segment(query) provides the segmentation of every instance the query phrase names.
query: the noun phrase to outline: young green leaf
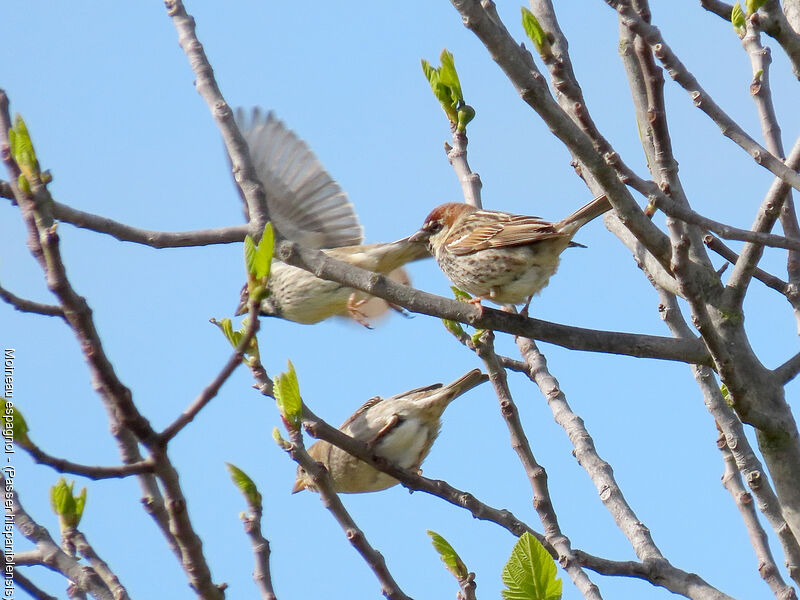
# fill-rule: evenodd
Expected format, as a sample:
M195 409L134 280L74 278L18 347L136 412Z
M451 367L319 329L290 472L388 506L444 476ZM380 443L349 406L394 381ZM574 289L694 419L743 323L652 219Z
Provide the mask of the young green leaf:
M767 0L746 0L745 6L748 16L754 13L765 4Z
M298 381L295 370L291 361L288 361L288 372L281 373L274 378L274 393L277 405L284 419L289 427L293 430L298 430L300 426L302 417L302 407Z
M270 221L265 226L262 236L255 250L253 262L255 277L265 283L269 275L274 249L274 230Z
M254 277L256 276L256 246L252 238L248 234L244 241L244 256L246 269L248 274Z
M521 7L522 17L522 24L526 34L533 43L537 51L544 60L552 56L552 51L548 35L542 28L538 21L531 11L525 7Z
M287 450L291 448L291 443L285 440L281 435L280 430L274 426L272 434L274 440L283 450Z
M11 427L14 442L24 447L30 443L28 436L28 427L22 414L17 409L13 402L9 401L4 397L0 397L0 414L2 414L4 426L7 422L6 419L11 418Z
M737 1L732 8L731 19L731 23L735 31L740 37L744 34L746 27L745 15L739 2Z
M431 530L427 530L427 534L432 538L432 543L446 567L457 579L462 580L468 576L469 572L465 564L450 544L439 534Z
M262 507L262 497L255 484L251 478L243 471L231 463L225 463L232 481L244 496L249 505L253 506L259 511Z
M465 292L454 286L450 286L456 300L462 301L466 302L472 299L472 297L469 293Z
M439 70L439 81L450 89L450 97L452 104L456 105L464 100L459 79L454 63L454 58L452 53L445 48L440 55L441 66Z
M446 329L455 336L460 339L465 333L461 324L457 321L452 320L443 318L442 321Z
M504 600L560 600L562 593L562 581L556 577L557 570L555 562L537 539L526 531L516 543L502 573L502 579L507 588L501 591Z
M59 522L61 529L77 527L81 519L85 505L87 494L85 486L78 497L73 495L74 481L67 484L64 478L60 477L56 485L52 486L50 495L51 505L54 512L59 518Z

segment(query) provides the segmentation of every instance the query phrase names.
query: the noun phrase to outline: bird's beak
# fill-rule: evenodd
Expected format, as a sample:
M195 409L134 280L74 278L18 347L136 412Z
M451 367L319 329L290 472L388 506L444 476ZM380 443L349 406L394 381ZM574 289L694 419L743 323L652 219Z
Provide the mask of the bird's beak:
M412 243L423 242L428 242L431 234L429 230L421 229L415 233L410 236L407 240Z
M295 494L301 491L306 489L306 484L299 479L297 479L294 484L291 491L292 494Z

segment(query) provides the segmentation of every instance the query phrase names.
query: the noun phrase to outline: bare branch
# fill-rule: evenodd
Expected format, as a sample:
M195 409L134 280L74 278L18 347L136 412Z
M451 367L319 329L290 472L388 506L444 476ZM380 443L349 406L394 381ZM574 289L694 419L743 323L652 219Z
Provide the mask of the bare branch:
M4 288L0 285L0 299L11 305L18 311L39 314L47 316L57 316L65 319L64 313L60 306L51 305L45 304L19 297Z
M729 22L730 22L732 10L733 6L720 0L700 0L700 4L702 8L717 15L721 18Z
M453 137L453 145L445 144L445 149L448 160L453 167L461 185L464 198L466 203L478 208L482 208L481 195L482 183L480 177L477 173L472 172L467 160L467 150L468 140L465 132L458 131L456 125L451 125Z
M706 235L703 240L707 247L715 252L730 263L735 265L739 258L738 254L726 245L718 238L712 235ZM767 286L784 295L788 295L788 284L779 278L759 268L753 269L753 276Z
M310 475L319 493L324 505L331 513L344 531L348 540L364 559L376 576L381 585L381 593L390 600L411 600L400 588L388 570L383 557L367 540L363 532L357 526L349 514L336 493L331 479L326 469L312 458L305 449L302 439L302 430L290 431L291 442L286 449L294 460Z
M93 320L92 313L85 299L72 288L60 255L59 240L51 212L53 199L39 177L27 177L32 194L23 194L16 184L21 171L9 152L5 151L3 155L18 205L29 234L28 241L30 249L42 268L48 287L58 298L66 319L78 341L91 373L93 388L98 391L112 425L111 429L124 464L142 463L143 459L137 441L152 441L155 432L133 404L131 392L119 379L106 354ZM154 519L174 553L180 559L180 552L171 531L161 492L154 477L143 473L139 478L144 497L143 501L145 509ZM9 148L9 132L11 128L7 95L0 89L0 148Z
M248 494L244 494L248 507L248 512L240 515L243 523L245 532L250 540L255 562L253 578L259 590L262 600L277 600L272 583L269 562L271 552L269 542L262 533L261 527L263 508L261 504L252 502Z
M644 21L631 7L621 0L605 0L608 4L618 11L624 24L643 38L652 49L656 57L665 67L672 78L688 92L695 105L708 115L720 128L723 134L729 138L751 155L756 162L796 189L800 190L800 175L788 167L777 157L755 141L732 119L716 103L677 57L666 43L657 28Z
M236 123L231 109L225 100L214 77L213 70L196 35L194 18L187 13L181 0L165 0L166 9L178 33L178 40L187 57L196 78L195 86L199 94L207 104L219 129L232 164L234 178L247 205L253 237L258 238L269 220L269 212L263 187L258 178L250 156L247 144Z
M88 560L93 569L103 581L111 592L115 600L130 600L127 591L121 583L116 575L110 568L105 561L100 558L94 549L89 543L84 534L75 528L71 528L63 532L63 536L69 543L73 544L79 554Z
M467 304L426 293L394 282L379 274L364 270L331 258L318 251L304 248L295 243L283 241L277 250L277 257L284 262L304 269L323 279L335 281L389 301L413 312L454 320L481 328L510 333L551 343L572 349L603 352L703 364L710 364L706 350L699 341L677 340L658 336L600 331L568 326L512 314L485 307L481 310Z
M629 192L609 163L612 157L609 153L603 157L595 148L593 142L558 104L552 97L544 79L537 69L530 54L516 43L498 17L491 2L482 3L477 0L450 0L459 12L465 25L483 42L492 57L503 70L524 101L536 111L555 135L559 138L596 181L600 189L592 192L596 194L600 191L606 195L623 221L662 264L668 265L670 249L667 237L649 220L635 203Z
M90 593L99 600L116 600L103 581L93 569L82 565L76 560L63 551L50 535L48 531L29 516L20 504L16 491L11 490L8 498L11 504L10 510L17 528L27 539L36 545L36 550L39 554L38 564L42 564L63 575L81 590ZM0 472L0 482L8 495L10 488L6 486L6 479Z
M725 435L721 434L716 444L722 453L725 469L722 479L723 485L732 496L742 517L758 562L758 570L764 580L779 600L796 600L796 595L793 589L785 584L772 555L766 533L759 521L753 503L752 497L745 489L735 460L727 442Z
M545 358L539 351L534 342L528 339L517 337L516 342L524 359L529 367L529 376L545 397L556 421L564 429L573 445L579 464L586 470L599 493L601 499L613 517L617 525L630 542L637 556L644 561L667 561L653 541L648 529L638 518L625 499L614 477L610 465L599 456L595 448L593 440L579 417L572 411L558 382L549 372Z
M236 349L212 382L207 385L201 393L187 409L159 434L160 442L164 446L195 418L199 413L218 393L222 386L240 365L251 342L259 328L258 307L254 304L250 309L246 331Z
M764 5L761 10L750 17L752 23L777 41L783 49L791 62L794 75L800 80L800 36L792 27L777 0L768 0Z
M546 539L558 553L558 561L587 600L600 600L602 597L596 584L592 582L576 560L568 537L561 531L548 488L546 470L536 461L519 417L519 414L508 387L506 373L495 354L493 344L494 334L490 331L484 331L476 348L476 352L483 361L500 404L500 410L508 428L512 447L517 454L529 480L533 494L533 505L544 527Z
M712 370L704 366L692 366L693 375L703 395L706 407L723 433L739 470L744 476L747 483L758 502L758 507L765 516L778 537L783 549L789 574L797 582L800 578L800 545L789 526L783 514L780 501L764 473L762 464L748 441L741 421L723 396ZM693 335L691 329L682 317L675 297L657 288L661 302L660 311L664 320L674 335L679 337Z
M153 472L153 463L148 460L111 467L79 464L47 454L31 441L18 444L29 453L36 463L47 465L59 472L80 475L93 480L98 480L112 478L122 478L140 474Z
M800 371L800 353L797 353L792 357L773 371L775 376L781 384L785 384L794 379Z
M58 220L69 223L77 227L90 230L109 235L121 241L133 242L157 248L170 248L202 246L216 244L225 244L243 241L248 231L248 225L241 225L180 232L170 232L141 229L101 216L78 210L61 203L53 202L53 215Z

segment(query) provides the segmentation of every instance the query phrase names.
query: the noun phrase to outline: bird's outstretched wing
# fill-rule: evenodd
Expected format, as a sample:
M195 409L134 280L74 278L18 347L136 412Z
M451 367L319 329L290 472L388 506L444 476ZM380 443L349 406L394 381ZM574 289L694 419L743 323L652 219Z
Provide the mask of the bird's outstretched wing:
M307 145L270 112L264 115L258 107L249 112L241 108L236 110L236 120L247 142L257 175L265 189L271 220L278 231L286 238L312 248L330 248L360 244L363 240L363 229L352 205L339 185L333 180Z

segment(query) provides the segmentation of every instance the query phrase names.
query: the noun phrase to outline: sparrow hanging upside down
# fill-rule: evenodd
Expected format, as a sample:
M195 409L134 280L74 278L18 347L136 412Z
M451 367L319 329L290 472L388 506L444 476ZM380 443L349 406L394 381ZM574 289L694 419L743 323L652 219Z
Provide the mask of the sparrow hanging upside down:
M497 211L479 209L464 203L451 203L440 205L429 214L420 230L408 239L415 241L426 241L441 269L456 287L475 296L476 303L484 299L500 304L516 305L525 302L525 311L532 296L546 286L559 265L560 255L567 247L581 245L572 242L573 235L584 225L612 208L605 196L600 196L560 221L551 223L534 216L526 216Z

